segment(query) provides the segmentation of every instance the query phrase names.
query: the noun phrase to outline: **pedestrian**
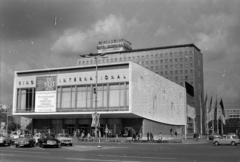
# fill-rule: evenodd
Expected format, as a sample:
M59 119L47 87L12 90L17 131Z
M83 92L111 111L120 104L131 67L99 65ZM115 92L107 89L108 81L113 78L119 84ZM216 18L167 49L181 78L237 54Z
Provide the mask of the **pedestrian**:
M138 142L140 139L140 133L136 133L138 134L136 135Z
M177 132L175 130L175 136L177 136Z
M159 141L162 142L162 133L160 131L159 136Z
M150 132L150 140L153 141L154 139L152 132Z
M132 142L133 140L136 141L136 136L135 132L133 132L132 137Z
M150 135L148 131L147 133L147 140L149 140L149 135Z

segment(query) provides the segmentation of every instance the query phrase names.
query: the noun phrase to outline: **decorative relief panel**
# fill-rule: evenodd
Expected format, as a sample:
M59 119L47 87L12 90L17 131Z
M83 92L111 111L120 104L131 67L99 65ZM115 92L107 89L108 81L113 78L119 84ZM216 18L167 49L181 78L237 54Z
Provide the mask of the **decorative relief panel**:
M131 76L130 83L132 94L131 99L132 97L132 113L136 114L149 119L160 122L168 124L179 125L185 125L186 121L186 93L185 88L157 74L134 63L131 63Z

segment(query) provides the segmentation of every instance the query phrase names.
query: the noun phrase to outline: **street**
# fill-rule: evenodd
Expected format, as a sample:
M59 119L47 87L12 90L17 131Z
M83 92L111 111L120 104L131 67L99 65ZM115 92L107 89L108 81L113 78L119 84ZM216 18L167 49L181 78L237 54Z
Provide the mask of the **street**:
M82 143L81 145L67 146L63 146L59 148L48 148L32 147L15 148L15 146L0 146L0 162L53 162L55 161L60 162L64 162L68 161L72 162L77 161L85 162L89 161L110 162L118 162L122 161L135 162L146 162L144 161L153 162L166 161L170 162L172 161L176 162L201 161L220 161L224 162L228 161L235 162L240 161L240 146L215 146L210 143L202 144L161 144L119 143L101 143L101 148L98 148L98 143Z

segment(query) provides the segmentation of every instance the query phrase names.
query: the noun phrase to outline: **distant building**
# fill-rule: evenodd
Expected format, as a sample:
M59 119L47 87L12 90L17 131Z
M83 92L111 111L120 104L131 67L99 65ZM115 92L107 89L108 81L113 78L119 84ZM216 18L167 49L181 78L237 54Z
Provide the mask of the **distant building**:
M225 109L225 118L228 119L240 118L240 109Z
M132 61L178 84L185 87L185 81L191 84L194 88L194 96L193 100L190 96L187 96L187 103L192 106L196 108L196 131L200 133L201 129L200 122L200 108L203 104L203 98L200 105L200 100L204 93L203 70L203 56L199 48L198 48L193 44L189 44L169 46L157 47L151 48L135 49L120 51L115 51L113 47L109 45L112 41L103 43L108 43L109 48L108 50L106 45L104 50L108 52L101 51L108 57L106 58L98 58L98 64L107 64L119 62ZM83 66L96 64L94 58L82 58L77 60L77 64ZM194 123L191 118L187 118L188 128L188 133L193 133L194 129ZM205 119L203 115L202 123L202 130L205 131L205 125L204 123ZM203 108L202 114L205 114L205 110ZM99 46L96 48L99 49Z

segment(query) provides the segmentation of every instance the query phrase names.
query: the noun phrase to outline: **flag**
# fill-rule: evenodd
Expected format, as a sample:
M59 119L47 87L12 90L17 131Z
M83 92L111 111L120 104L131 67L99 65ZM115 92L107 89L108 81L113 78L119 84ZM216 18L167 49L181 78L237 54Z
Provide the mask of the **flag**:
M212 119L213 121L212 114L212 97L211 97L209 106L208 111L207 115L208 113L207 117L208 115L208 121L209 123Z
M214 121L215 119L218 120L217 115L218 111L217 113L217 97L216 100L214 110Z
M220 104L222 112L222 121L225 126L225 112L223 102L221 98Z
M95 112L95 113L92 114L92 122L91 127L100 127L100 121L99 123L100 118L100 114Z
M206 128L207 128L208 121L208 117L207 104L207 93L204 100L204 105L203 106L205 107L203 107L205 111L205 115L204 113L205 117L204 116L205 120L204 118L205 122Z
M194 97L194 87L192 85L185 81L185 84L186 92L193 97Z
M195 108L190 106L191 105L187 105L187 116L193 119L195 119L196 115L196 113Z

